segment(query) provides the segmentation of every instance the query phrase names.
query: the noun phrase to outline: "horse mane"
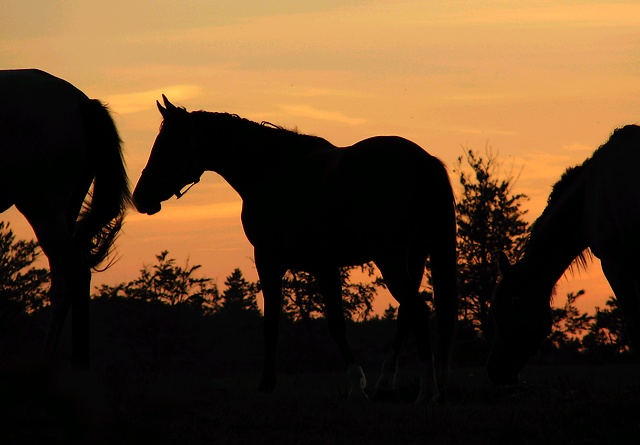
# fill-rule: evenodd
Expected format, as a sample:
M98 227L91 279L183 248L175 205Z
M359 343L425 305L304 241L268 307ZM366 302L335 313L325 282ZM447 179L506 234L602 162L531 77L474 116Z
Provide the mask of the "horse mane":
M591 158L587 158L582 164L576 166L568 167L557 182L552 186L552 190L547 200L547 208L558 202L567 191L584 172ZM568 270L573 274L576 268L579 270L586 270L593 258L593 255L588 247L576 257L569 266ZM544 210L542 215L536 219L530 227L528 235L523 245L522 252L526 251L528 246L539 229L545 214Z
M631 124L615 129L608 140L594 151L594 153L584 161L581 165L568 168L554 186L548 200L548 204L557 201L562 194L586 169L591 164L595 158L599 158L605 150L611 151L613 147L620 145L626 146L629 139L633 139L640 140L640 126ZM574 273L574 267L585 270L593 258L591 250L587 248L579 255L574 260L569 267L569 272Z
M627 145L629 139L633 139L640 140L640 126L636 125L627 125L613 131L607 142L602 145L589 157L580 165L567 168L560 178L553 186L547 201L547 208L557 203L576 181L587 169L591 163L607 153L616 149L613 147ZM587 248L576 257L569 267L569 271L573 273L575 268L585 270L593 257L591 251ZM545 211L531 226L526 240L523 246L521 253L525 251L538 230L545 213Z
M584 171L587 166L591 163L594 157L599 157L606 147L619 144L624 139L640 138L640 126L636 125L628 125L623 127L615 129L607 142L602 145L589 157L581 164L576 166L568 167L557 182L553 185L552 190L548 198L547 205L555 203L559 198L575 181Z
M552 190L549 196L547 201L547 205L550 205L558 201L559 199L570 187L583 172L585 167L588 160L583 163L583 164L575 166L568 167L563 173L558 181L552 186Z
M325 150L332 145L326 140L317 136L300 133L297 128L291 129L265 121L258 123L231 113L200 111L187 112L187 114L207 127L215 125L225 129L224 134L231 135L241 132L245 136L256 140L255 153L261 158L268 154L274 156L273 150L266 150L265 143L270 142L269 146L280 151L281 155L286 156L307 155L316 151Z

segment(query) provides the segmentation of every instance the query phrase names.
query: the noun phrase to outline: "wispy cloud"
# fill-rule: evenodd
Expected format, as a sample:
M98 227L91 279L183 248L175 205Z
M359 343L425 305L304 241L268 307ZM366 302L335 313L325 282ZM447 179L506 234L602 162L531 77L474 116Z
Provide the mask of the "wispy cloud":
M303 97L337 97L360 98L367 97L367 94L361 91L342 89L325 88L305 87L294 87L289 91L284 93L290 96Z
M113 110L120 114L127 114L142 111L155 107L155 101L159 99L163 93L172 101L183 101L195 97L201 93L202 88L195 85L174 85L157 89L131 93L113 95L106 98L107 102Z
M458 94L456 95L451 95L444 98L447 100L462 102L468 102L491 101L495 101L503 99L507 99L507 97L499 95L491 94Z
M279 106L284 112L292 116L303 117L320 120L336 122L351 125L358 125L363 124L367 121L365 119L355 118L347 116L341 112L337 111L333 111L321 110L308 105L292 105L284 104Z
M186 221L190 222L232 217L241 215L242 203L239 199L238 201L213 203L198 205L183 205L181 202L179 205L174 202L165 202L161 211L157 215L150 216L132 212L128 217L128 221L133 222L146 221L152 218L157 221L161 221L182 222Z
M488 136L492 135L513 136L519 136L518 132L511 130L501 129L495 128L483 129L467 127L468 128L457 128L456 130L462 133L477 135L484 135Z
M607 26L611 25L622 26L630 26L640 24L640 5L629 2L594 2L590 4L568 4L564 5L551 3L541 6L533 2L527 2L516 7L493 6L489 4L476 9L472 8L464 8L451 13L445 13L451 20L457 23L494 24L504 24L513 25L534 24L538 25L543 24L569 26Z

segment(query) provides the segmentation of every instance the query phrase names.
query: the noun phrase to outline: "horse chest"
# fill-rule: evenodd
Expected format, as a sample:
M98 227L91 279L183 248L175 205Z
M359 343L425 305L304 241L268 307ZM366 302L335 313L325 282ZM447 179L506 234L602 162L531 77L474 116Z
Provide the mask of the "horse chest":
M631 166L640 165L640 152L636 149L632 150L628 149L613 153L596 165L599 169L594 168L588 172L584 210L585 228L593 252L599 257L616 255L624 251L635 252L640 244L640 238L637 228L640 224L640 208L635 204L640 202L640 189L635 178L635 173L629 174Z

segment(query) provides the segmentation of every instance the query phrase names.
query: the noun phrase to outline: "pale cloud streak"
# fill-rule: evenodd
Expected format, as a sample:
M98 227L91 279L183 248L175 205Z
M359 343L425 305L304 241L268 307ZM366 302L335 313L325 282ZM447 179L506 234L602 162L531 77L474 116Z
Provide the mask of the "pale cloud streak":
M359 98L367 97L367 94L362 91L339 89L304 87L294 87L291 92L287 92L284 94L299 97L336 97Z
M548 25L569 27L580 26L631 26L640 24L640 4L632 2L621 2L598 2L575 4L557 4L550 2L541 6L539 2L524 2L518 7L506 7L502 4L491 6L490 2L479 8L462 8L444 12L443 18L447 18L455 23L520 26L525 25Z
M367 121L365 119L355 118L347 116L341 112L337 111L333 111L321 110L311 106L305 105L284 104L279 107L287 114L298 117L302 117L351 125L358 125L363 124Z
M147 110L155 107L155 101L160 99L163 93L172 101L183 101L191 99L201 94L202 88L195 85L174 85L156 89L138 92L113 95L106 97L106 101L113 110L120 114L129 114Z
M211 203L199 205L186 205L169 202L163 203L163 207L161 211L155 215L150 216L132 212L127 217L127 221L133 223L151 221L151 217L154 222L187 222L192 225L196 222L200 221L240 216L243 202L239 201Z

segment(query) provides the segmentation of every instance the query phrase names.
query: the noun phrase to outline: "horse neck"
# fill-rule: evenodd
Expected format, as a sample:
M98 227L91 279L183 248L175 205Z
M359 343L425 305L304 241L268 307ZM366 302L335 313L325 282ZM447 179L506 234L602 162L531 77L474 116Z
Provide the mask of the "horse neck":
M223 143L217 142L215 147L207 151L205 163L207 170L212 170L218 173L245 199L264 184L263 179L286 163L293 163L297 160L331 148L331 144L324 139L297 134L284 130L265 128L261 125L250 122L251 126L247 127L245 131L231 132ZM218 156L219 145L224 145L223 149L225 154L222 160Z
M578 183L554 202L550 203L536 222L531 237L521 261L522 268L527 270L529 276L536 280L541 287L552 289L575 259L583 253L589 246L583 230L584 224L584 186L581 179Z

